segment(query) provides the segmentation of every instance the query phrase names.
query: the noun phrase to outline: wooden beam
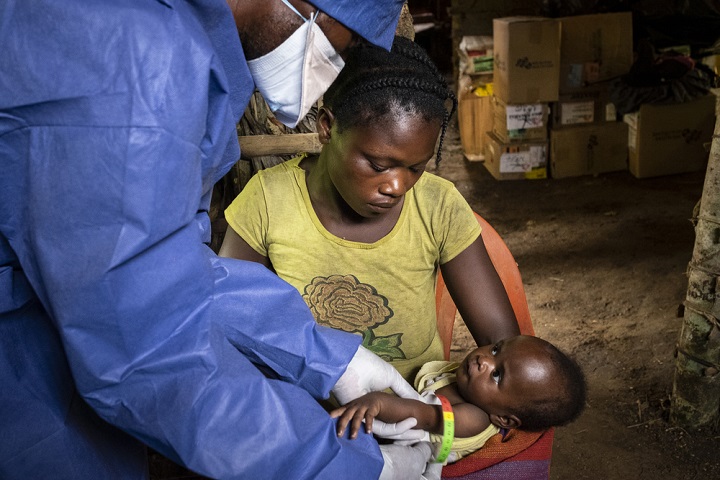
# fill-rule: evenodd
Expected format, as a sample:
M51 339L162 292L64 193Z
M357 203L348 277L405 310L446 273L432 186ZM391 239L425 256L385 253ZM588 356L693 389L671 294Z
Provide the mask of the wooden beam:
M245 157L254 157L268 155L293 154L303 152L311 153L315 154L321 152L322 146L319 140L317 133L301 133L297 134L271 135L262 135L238 136L241 149L241 154Z

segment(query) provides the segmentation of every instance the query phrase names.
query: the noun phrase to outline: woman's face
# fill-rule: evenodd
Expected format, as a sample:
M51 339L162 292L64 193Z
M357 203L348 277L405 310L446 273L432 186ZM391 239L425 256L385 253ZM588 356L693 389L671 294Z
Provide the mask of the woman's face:
M360 216L370 218L388 213L400 205L406 192L416 184L428 162L435 155L435 148L441 125L439 121L426 121L419 115L404 113L386 117L371 125L348 128L339 134L333 121L329 142L322 151L321 159L326 162L330 178L336 190L348 206Z

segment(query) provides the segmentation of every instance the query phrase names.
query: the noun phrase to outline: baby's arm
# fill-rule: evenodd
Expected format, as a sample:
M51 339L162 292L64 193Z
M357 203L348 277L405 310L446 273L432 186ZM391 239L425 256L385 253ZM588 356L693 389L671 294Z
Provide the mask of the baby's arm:
M463 438L474 436L484 431L491 423L487 413L475 405L466 401L458 392L456 383L452 383L438 389L435 393L441 394L447 398L452 405L455 422L455 436Z
M344 406L334 410L330 413L332 418L339 418L337 426L338 436L343 435L346 427L350 424L350 438L355 438L364 418L366 433L372 433L372 421L376 418L387 423L396 423L411 417L416 418L418 422L416 428L429 431L433 433L442 433L443 426L442 417L442 411L440 405L429 405L417 400L402 398L383 392L371 392L350 402Z
M346 428L350 423L350 437L355 439L364 419L366 433L372 433L372 424L375 417L386 423L396 423L411 417L416 418L417 424L415 428L425 430L437 434L442 434L444 425L441 405L429 404L416 400L403 398L383 392L372 392L356 399L341 407L334 410L330 414L332 418L339 418L337 426L338 436L343 435ZM483 410L472 404L467 402L459 396L454 384L440 388L438 392L446 396L453 406L455 421L455 436L460 437L471 437L484 431L491 423L488 415Z

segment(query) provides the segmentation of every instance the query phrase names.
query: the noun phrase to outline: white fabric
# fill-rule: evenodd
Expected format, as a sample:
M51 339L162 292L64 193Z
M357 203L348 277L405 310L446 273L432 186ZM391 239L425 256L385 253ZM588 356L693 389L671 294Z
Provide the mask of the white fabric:
M284 2L304 20L304 24L274 50L256 59L247 61L248 67L259 91L278 120L290 128L294 128L335 79L344 65L344 61L336 51L316 22L319 11L312 15L310 19L305 19L289 2Z
M317 24L313 21L312 26L308 32L303 69L302 82L302 91L300 107L295 125L301 120L335 80L344 66L344 61L334 48Z

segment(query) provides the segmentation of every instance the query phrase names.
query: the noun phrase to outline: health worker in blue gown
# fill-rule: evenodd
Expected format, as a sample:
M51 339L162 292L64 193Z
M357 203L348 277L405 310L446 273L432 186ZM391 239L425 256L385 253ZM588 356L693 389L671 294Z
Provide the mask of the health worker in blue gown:
M207 246L210 237L208 211L213 186L240 156L235 127L254 89L258 87L283 123L294 125L323 92L343 65L340 52L359 39L390 48L403 0L1 0L0 5L0 393L0 479L147 479L146 445L200 474L213 478L286 479L419 478L430 453L429 444L379 446L370 434L353 441L336 437L334 424L317 402L333 390L342 402L369 390L391 387L406 395L406 387L380 359L359 347L359 337L317 326L298 293L261 265L217 257ZM408 430L413 421L387 426L386 434Z

